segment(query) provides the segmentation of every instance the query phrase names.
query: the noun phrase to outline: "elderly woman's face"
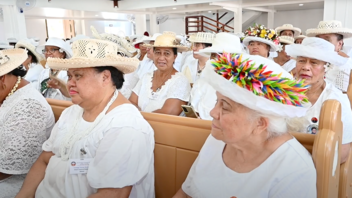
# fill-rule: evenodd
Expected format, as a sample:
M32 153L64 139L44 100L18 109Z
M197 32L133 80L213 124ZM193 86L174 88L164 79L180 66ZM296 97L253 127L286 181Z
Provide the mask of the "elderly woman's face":
M326 62L319 60L314 59L305 57L297 57L296 68L296 76L295 74L296 79L305 79L305 83L310 84L314 84L323 80L324 80L325 70L324 66Z
M261 42L256 41L252 41L250 42L249 43L248 48L250 56L251 55L257 55L267 58L268 56L268 55L270 48L271 47L266 44Z
M251 110L238 103L235 102L221 94L217 91L217 102L214 108L211 110L210 115L213 117L211 133L216 139L223 141L226 143L237 143L248 139L252 134L255 129L255 125L251 118L252 112Z
M110 72L106 70L100 73L99 73L93 68L82 68L78 69L69 69L67 72L68 77L67 88L71 97L73 103L79 105L83 107L86 103L93 103L101 99L99 96L102 96L108 85L112 83L111 76Z
M167 70L173 68L173 65L177 56L177 54L174 54L173 49L171 48L155 48L154 51L154 63L156 67L160 70Z
M61 59L65 58L65 52L60 53L60 48L56 46L45 46L44 53L46 59L50 57L55 58L63 58Z

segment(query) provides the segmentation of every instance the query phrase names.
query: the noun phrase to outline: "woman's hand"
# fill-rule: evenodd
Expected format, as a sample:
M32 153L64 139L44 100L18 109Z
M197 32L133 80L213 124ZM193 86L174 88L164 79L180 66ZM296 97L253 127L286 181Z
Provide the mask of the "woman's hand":
M69 91L67 89L66 83L60 79L55 76L50 76L50 80L47 82L47 86L50 88L57 89L61 90L60 91L65 97L70 98Z

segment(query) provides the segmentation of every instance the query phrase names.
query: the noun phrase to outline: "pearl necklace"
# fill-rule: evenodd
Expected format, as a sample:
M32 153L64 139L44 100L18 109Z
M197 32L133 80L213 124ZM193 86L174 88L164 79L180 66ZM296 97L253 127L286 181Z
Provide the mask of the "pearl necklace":
M18 79L16 83L9 94L7 96L5 99L6 101L8 98L9 97L14 94L14 93L17 89L20 83L22 78L19 76L18 75Z

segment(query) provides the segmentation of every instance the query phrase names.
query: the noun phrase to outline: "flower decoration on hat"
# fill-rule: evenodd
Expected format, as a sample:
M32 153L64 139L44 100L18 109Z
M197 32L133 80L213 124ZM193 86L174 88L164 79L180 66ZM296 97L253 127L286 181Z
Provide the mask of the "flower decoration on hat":
M245 36L249 36L258 37L269 40L273 41L276 44L278 44L277 36L275 30L267 28L263 25L253 24L255 25L250 27L244 32Z
M8 56L3 54L4 53L0 51L0 65L2 65L9 61L10 59Z
M271 71L265 71L267 66L260 64L258 68L256 62L255 64L252 60L246 59L243 60L242 54L237 54L223 53L223 55L219 55L212 63L215 72L223 77L228 80L238 85L238 86L248 90L254 94L263 97L272 101L284 104L293 106L302 107L304 103L308 103L308 99L305 94L308 88L308 86L304 84L304 80L299 80L299 81L283 77L279 74L275 74Z

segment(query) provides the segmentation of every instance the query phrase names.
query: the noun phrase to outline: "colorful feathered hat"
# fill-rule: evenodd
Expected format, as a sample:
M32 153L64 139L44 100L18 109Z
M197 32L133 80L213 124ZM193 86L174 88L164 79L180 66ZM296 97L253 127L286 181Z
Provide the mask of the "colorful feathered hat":
M218 58L209 63L204 70L202 76L215 90L234 101L243 105L249 108L263 113L269 115L288 117L300 117L305 115L309 104L308 100L305 94L308 88L302 80L296 80L287 72L283 70L281 66L270 60L262 57L245 54L233 54L223 53L223 55L219 55Z

